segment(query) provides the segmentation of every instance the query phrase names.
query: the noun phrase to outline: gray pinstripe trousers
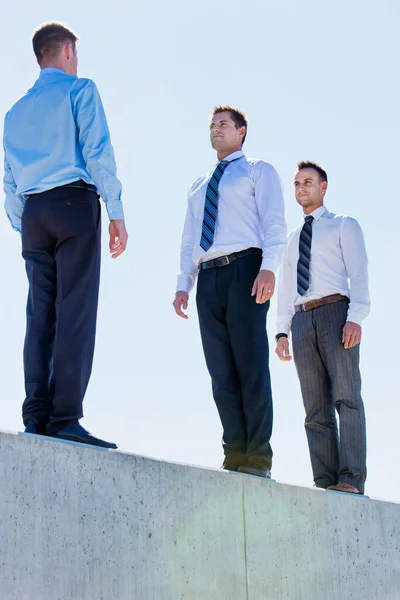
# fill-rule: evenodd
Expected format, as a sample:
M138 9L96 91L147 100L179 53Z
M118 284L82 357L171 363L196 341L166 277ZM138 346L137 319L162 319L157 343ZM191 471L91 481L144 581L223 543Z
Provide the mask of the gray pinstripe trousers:
M340 482L345 482L355 486L363 493L366 476L366 431L364 407L361 396L361 379L359 369L359 345L350 349L345 350L342 341L342 331L347 317L348 303L344 300L308 311L296 313L292 321L292 342L294 359L300 383L306 415L305 424L314 479L315 483L325 488ZM339 418L339 434L338 429L335 408Z

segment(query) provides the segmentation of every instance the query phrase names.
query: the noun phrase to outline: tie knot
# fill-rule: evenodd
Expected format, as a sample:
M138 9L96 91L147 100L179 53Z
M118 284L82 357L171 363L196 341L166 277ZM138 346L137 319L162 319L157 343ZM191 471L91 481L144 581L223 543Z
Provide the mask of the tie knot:
M311 224L314 219L315 218L311 215L307 215L309 216L305 217L305 220L304 220L306 224Z

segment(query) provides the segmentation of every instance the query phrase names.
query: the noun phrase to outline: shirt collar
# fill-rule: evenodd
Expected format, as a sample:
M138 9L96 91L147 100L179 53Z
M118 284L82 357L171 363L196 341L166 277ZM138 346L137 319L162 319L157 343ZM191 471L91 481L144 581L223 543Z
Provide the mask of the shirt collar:
M231 162L231 161L242 157L244 154L242 150L239 150L229 155L222 160L226 161ZM218 163L220 162L222 161L218 161Z
M328 212L326 207L323 205L319 207L307 216L311 216L317 221L327 212Z
M45 75L56 73L62 74L66 74L65 72L60 69L53 67L44 67L46 68L42 68L40 72L40 77L47 76Z
M60 69L53 67L46 67L42 69L41 69L39 77L38 82L45 80L47 81L56 79L61 76L66 77L78 78L76 77L78 76L70 75L66 73Z

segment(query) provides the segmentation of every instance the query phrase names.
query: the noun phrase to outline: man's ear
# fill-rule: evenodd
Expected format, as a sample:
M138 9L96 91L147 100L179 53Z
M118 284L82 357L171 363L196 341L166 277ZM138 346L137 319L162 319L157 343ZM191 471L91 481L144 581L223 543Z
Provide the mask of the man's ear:
M245 126L243 126L239 128L239 134L240 134L242 138L246 135L246 132L247 130Z
M64 54L65 52L65 57L68 61L71 60L72 57L74 53L74 50L72 44L66 44L63 48Z
M325 195L327 190L328 184L326 181L322 181L321 184L321 190L324 195Z

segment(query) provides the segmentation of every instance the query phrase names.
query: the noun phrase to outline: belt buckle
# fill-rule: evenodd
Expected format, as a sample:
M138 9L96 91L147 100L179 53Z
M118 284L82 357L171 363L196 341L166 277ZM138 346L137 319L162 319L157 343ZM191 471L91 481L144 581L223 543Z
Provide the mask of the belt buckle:
M220 267L229 265L229 257L227 256L223 256L216 259L215 260L215 265L216 267Z
M301 304L300 307L301 312L306 312L309 310L306 308L306 304L308 303L303 303L305 304Z

